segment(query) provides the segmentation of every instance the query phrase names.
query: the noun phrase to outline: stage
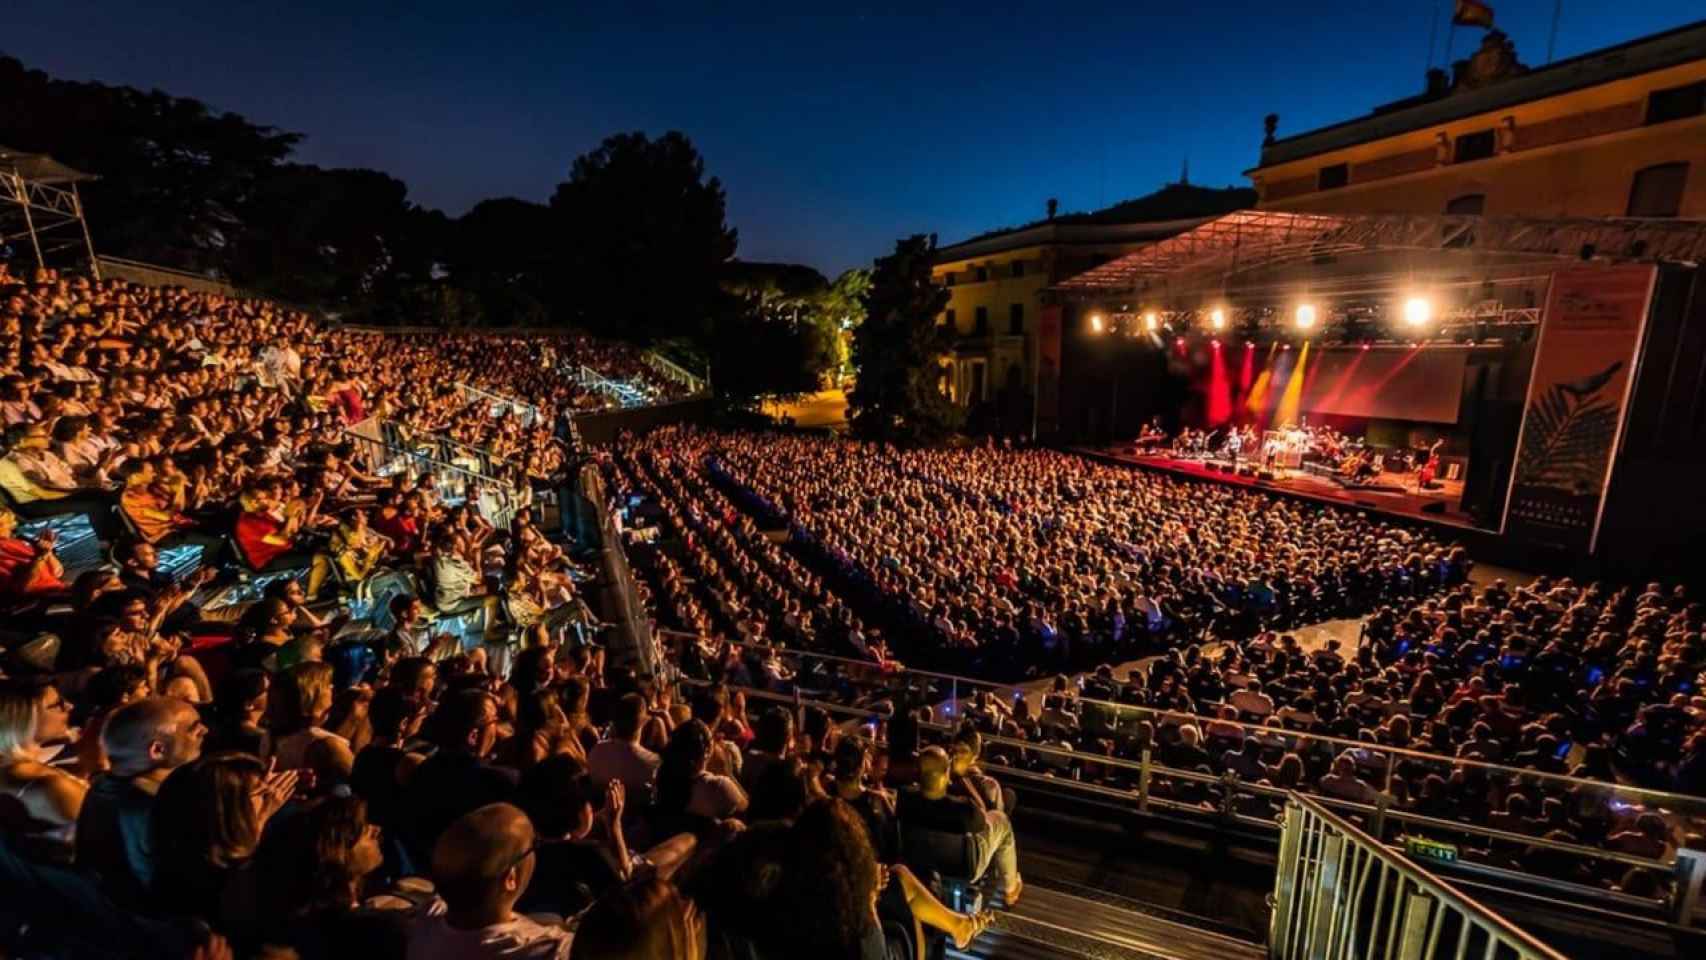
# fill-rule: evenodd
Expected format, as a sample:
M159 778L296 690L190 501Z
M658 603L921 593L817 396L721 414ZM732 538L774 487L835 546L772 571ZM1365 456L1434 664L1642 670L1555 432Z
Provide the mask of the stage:
M1438 524L1485 533L1460 506L1462 482L1444 482L1437 488L1417 492L1413 474L1383 474L1378 482L1369 486L1346 486L1333 477L1300 470L1285 471L1271 480L1246 472L1231 472L1228 461L1176 456L1171 453L1135 453L1130 443L1114 447L1076 447L1073 451L1104 462L1134 465L1198 480L1250 487L1323 503L1366 510L1399 518ZM1242 465L1247 472L1253 464L1245 460Z

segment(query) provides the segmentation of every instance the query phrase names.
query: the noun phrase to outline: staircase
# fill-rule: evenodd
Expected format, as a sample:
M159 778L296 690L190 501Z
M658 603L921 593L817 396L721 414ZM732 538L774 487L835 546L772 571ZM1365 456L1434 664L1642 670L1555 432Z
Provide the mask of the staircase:
M1263 960L1268 955L1260 945L1210 929L1210 921L1192 924L1107 896L1086 896L1029 884L1016 908L997 915L995 923L964 952L950 948L946 955L953 960L1173 960Z

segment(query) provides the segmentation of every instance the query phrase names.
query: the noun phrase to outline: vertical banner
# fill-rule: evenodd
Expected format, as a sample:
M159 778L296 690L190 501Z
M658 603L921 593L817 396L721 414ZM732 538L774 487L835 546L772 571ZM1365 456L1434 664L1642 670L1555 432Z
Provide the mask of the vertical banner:
M1041 309L1037 326L1036 363L1034 383L1033 438L1040 432L1053 432L1057 424L1059 412L1059 392L1062 350L1063 307L1058 304L1047 304Z
M1648 264L1563 271L1553 276L1543 318L1509 488L1502 531L1520 539L1589 554L1595 547L1615 453L1619 445L1640 342L1657 270Z

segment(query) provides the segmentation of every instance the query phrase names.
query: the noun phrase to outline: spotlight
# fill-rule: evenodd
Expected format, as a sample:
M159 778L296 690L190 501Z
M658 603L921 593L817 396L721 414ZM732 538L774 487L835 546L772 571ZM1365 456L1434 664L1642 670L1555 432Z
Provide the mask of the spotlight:
M1213 349L1218 351L1222 345L1218 339L1213 339L1211 343Z
M1220 308L1214 308L1210 314L1210 325L1213 330L1220 331L1224 329L1226 324L1226 318L1224 310Z
M1099 313L1092 313L1089 318L1091 326L1093 332L1100 333L1104 331L1104 317Z
M1307 331L1315 326L1317 315L1315 305L1305 303L1296 307L1295 318L1296 326L1301 330Z
M1403 309L1403 316L1406 323L1412 327L1419 327L1424 326L1430 321L1432 314L1432 303L1424 297L1412 297L1405 301Z
M1367 351L1371 349L1371 345L1368 343L1363 343L1360 350Z
M1148 311L1145 315L1145 326L1148 331L1153 332L1157 330L1159 323L1158 316L1155 311Z
M1176 339L1176 347L1181 350L1185 349L1186 341L1183 337Z

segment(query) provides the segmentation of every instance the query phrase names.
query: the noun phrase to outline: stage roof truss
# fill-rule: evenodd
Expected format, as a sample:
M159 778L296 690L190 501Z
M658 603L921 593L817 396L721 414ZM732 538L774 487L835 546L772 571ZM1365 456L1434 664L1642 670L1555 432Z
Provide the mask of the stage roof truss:
M28 241L39 267L61 251L82 248L98 278L92 245L76 183L90 177L42 155L19 154L0 148L0 242Z
M1400 214L1336 215L1241 210L1154 244L1060 283L1054 289L1072 299L1095 300L1126 295L1166 298L1235 286L1240 277L1289 264L1330 261L1341 256L1389 251L1454 252L1493 254L1520 259L1610 262L1664 262L1697 265L1706 261L1706 222L1695 220L1621 219L1544 219Z

